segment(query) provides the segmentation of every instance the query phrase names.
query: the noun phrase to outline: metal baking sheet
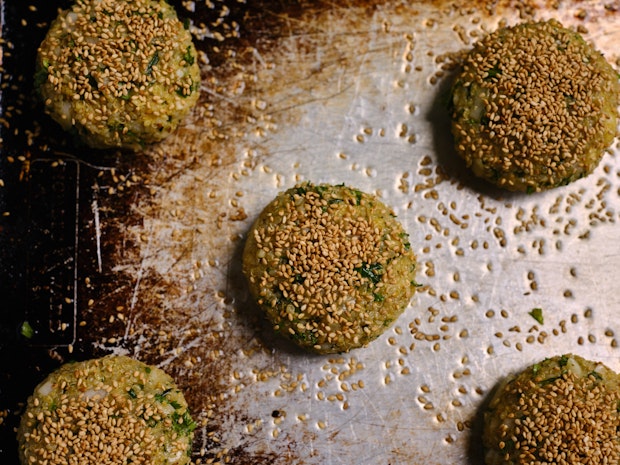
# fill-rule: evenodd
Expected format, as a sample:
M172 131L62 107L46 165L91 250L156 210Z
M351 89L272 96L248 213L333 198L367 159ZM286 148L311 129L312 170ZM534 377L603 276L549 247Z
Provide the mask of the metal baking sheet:
M617 68L619 64L620 5L617 1L499 2L204 2L174 2L181 17L189 19L201 54L202 80L200 104L181 129L162 144L135 155L83 150L53 128L27 92L12 105L6 101L28 87L28 79L6 79L15 89L4 89L4 117L11 123L4 129L0 202L6 211L1 224L3 293L12 309L5 309L3 359L19 357L28 362L10 363L0 379L5 408L3 437L10 438L20 404L38 381L62 361L112 353L125 353L167 370L184 390L199 426L194 449L195 463L282 464L481 464L480 410L500 377L547 356L574 351L618 370L620 244L617 240L620 209L620 171L617 140L592 175L566 187L534 195L509 194L474 179L454 154L445 103L452 73L473 41L502 24L553 17L582 32ZM418 281L424 285L392 328L366 348L335 356L308 355L274 336L250 300L239 265L245 234L258 213L276 194L302 180L348 184L380 196L395 211L409 233L420 263ZM22 321L50 310L38 303L51 286L27 287L32 278L66 284L61 311L47 333L35 321L31 339L18 334ZM25 29L40 37L58 5L32 1L5 25L7 39ZM49 242L27 218L53 178L66 179L65 189L50 200L61 205L46 220L61 239ZM63 249L62 266L39 273L41 260L20 262L31 241ZM10 45L26 53L37 48L26 40ZM16 444L10 440L0 451L12 459ZM543 309L543 324L529 315L533 308ZM20 118L13 106L34 117Z

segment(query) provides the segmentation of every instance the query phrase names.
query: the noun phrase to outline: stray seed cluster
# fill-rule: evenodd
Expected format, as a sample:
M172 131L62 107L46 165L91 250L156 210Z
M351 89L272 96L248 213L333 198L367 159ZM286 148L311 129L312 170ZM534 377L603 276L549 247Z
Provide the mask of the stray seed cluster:
M597 165L605 148L611 143L616 132L616 116L619 91L617 75L601 54L588 45L578 34L562 27L556 20L546 22L522 24L514 27L501 29L479 41L464 62L463 70L455 85L454 98L453 129L458 150L477 174L511 190L534 191L566 184L590 173Z
M280 195L263 213L252 231L244 257L244 269L260 305L267 308L276 330L286 333L302 345L317 351L342 351L361 346L381 333L404 308L413 294L414 284L415 258L406 239L407 235L386 206L367 194L341 186L322 186L303 185Z
M177 120L176 114L195 103L200 76L196 61L196 53L189 33L178 19L174 10L165 1L143 0L128 1L100 0L78 0L70 10L60 15L52 25L46 38L39 49L37 80L47 108L63 127L75 126L92 134L111 134L116 146L132 132L146 133L141 136L148 142L159 137L158 132L168 128L168 119ZM100 137L97 145L112 145L107 139ZM58 107L56 100L65 98L64 107ZM144 120L142 126L135 124L135 119Z
M487 436L495 435L491 448L497 448L498 460L487 463L534 464L604 464L617 463L620 459L620 446L618 429L620 422L618 408L620 404L620 392L617 375L610 370L597 368L592 362L582 361L578 363L582 366L575 371L569 366L574 362L560 357L560 365L550 372L543 368L544 375L521 376L507 385L502 396L502 404L510 399L510 406L500 406L502 421L493 433L486 432ZM562 360L569 364L562 365Z
M37 387L22 418L19 434L22 463L55 465L80 464L116 465L132 463L155 464L173 463L188 464L192 437L193 423L187 412L187 404L168 376L160 370L129 359L108 357L91 361L65 365Z

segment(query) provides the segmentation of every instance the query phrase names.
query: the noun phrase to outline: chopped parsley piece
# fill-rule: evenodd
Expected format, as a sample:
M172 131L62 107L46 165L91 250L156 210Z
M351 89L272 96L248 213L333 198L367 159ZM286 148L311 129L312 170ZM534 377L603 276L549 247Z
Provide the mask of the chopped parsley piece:
M410 235L404 232L402 233L400 233L399 236L403 242L403 244L405 248L405 250L410 250L411 246L411 245L408 239Z
M592 376L596 379L599 380L603 380L603 378L599 373L595 371L591 371L588 375L588 376Z
M498 65L495 65L495 66L487 71L487 78L492 78L502 74L502 72Z
M187 46L186 52L185 52L183 56L183 60L190 66L194 64L195 60L195 59L191 52L191 46Z
M381 280L381 276L383 273L383 266L378 263L373 264L363 264L362 266L355 269L358 272L365 278L369 280L374 284L376 284Z
M88 74L87 78L90 85L93 89L98 90L98 83L97 81L92 74Z
M190 434L196 427L196 423L192 419L190 415L187 411L182 414L180 414L175 411L172 416L173 420L173 426L175 431L180 434Z
M157 52L156 50L155 52L149 61L146 68L145 73L147 75L151 75L153 71L153 67L157 65L160 59L158 50Z
M157 401L161 403L165 400L166 396L172 391L172 388L168 388L161 393L154 396Z
M298 196L303 196L306 194L307 190L304 186L297 186L295 189L295 194L300 195Z
M544 321L543 312L541 308L534 308L529 313L529 315L533 317L538 323L543 324L544 324Z
M319 195L323 196L323 195L327 189L327 187L322 185L317 185L316 187L315 185L315 190Z
M356 198L357 205L361 205L361 201L362 201L363 194L361 191L357 190L353 190L354 193Z
M20 331L21 335L28 339L31 339L34 335L34 331L32 327L28 321L24 321L21 326Z
M563 376L556 376L554 377L548 378L544 380L543 380L539 383L541 387L542 386L546 386L546 385L554 383L554 382L562 377Z

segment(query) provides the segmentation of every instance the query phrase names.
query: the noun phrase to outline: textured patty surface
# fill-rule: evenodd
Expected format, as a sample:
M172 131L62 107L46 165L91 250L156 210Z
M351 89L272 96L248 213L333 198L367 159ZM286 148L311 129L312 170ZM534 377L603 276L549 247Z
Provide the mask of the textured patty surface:
M64 129L73 131L88 145L98 148L118 147L138 150L147 144L162 140L173 131L196 103L199 95L200 77L196 52L190 33L179 20L174 9L164 0L78 0L71 8L61 12L50 28L38 51L35 84L44 103L45 109Z
M605 150L613 141L617 128L617 110L620 90L618 75L605 58L578 34L563 27L555 19L547 22L525 23L497 30L475 44L453 84L452 97L452 127L457 151L476 175L508 190L534 192L568 184L591 173L598 164Z
M19 426L18 434L20 459L23 465L113 465L143 463L151 465L176 464L189 464L194 427L185 398L170 376L160 369L124 356L109 356L103 358L65 364L40 383L29 398Z
M306 182L280 194L264 209L250 231L243 254L243 270L248 279L251 293L265 313L276 331L289 337L303 348L320 353L337 353L363 346L384 332L407 306L414 292L416 259L408 241L408 236L389 208L373 196L342 185L314 185Z
M547 359L528 368L514 377L509 378L501 384L491 400L485 414L484 444L486 449L486 465L566 464L564 465L618 463L620 459L619 429L620 425L620 376L602 364L584 359L576 355L568 354Z

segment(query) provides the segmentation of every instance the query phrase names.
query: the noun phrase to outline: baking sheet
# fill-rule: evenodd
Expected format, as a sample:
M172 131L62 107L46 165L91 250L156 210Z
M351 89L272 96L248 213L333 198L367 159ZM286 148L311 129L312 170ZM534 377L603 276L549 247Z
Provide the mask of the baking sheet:
M38 371L28 374L6 373L3 378L20 380L21 401L53 365L75 358L112 353L125 353L167 370L183 388L199 426L194 449L196 463L411 464L481 464L479 411L499 378L549 355L573 352L620 370L616 340L620 322L616 285L620 272L617 230L620 189L617 140L594 174L567 187L535 195L506 194L473 178L454 154L445 104L453 69L476 38L504 23L554 17L580 30L618 67L619 2L494 3L448 2L385 2L322 2L175 2L179 14L192 20L203 72L200 106L169 140L138 155L91 152L76 147L41 116L34 125L26 159L46 164L43 171L61 166L78 192L75 237L62 236L76 247L75 260L58 271L58 277L73 273L75 290L59 297L69 307L57 323L64 338L51 346L44 340L18 338L18 348ZM245 234L260 211L276 194L302 180L348 184L380 196L395 211L409 233L420 263L418 281L424 285L392 328L366 348L335 356L308 355L274 336L250 300L239 265ZM4 142L6 183L18 190L29 180L13 181L24 161L5 162L11 150ZM12 300L20 316L34 311L26 288L26 297ZM17 230L21 211L12 211L4 231ZM534 307L543 309L543 325L529 314ZM5 428L20 409L9 405ZM30 269L23 270L24 277L41 276ZM71 169L79 164L79 180ZM11 455L11 443L2 450Z

